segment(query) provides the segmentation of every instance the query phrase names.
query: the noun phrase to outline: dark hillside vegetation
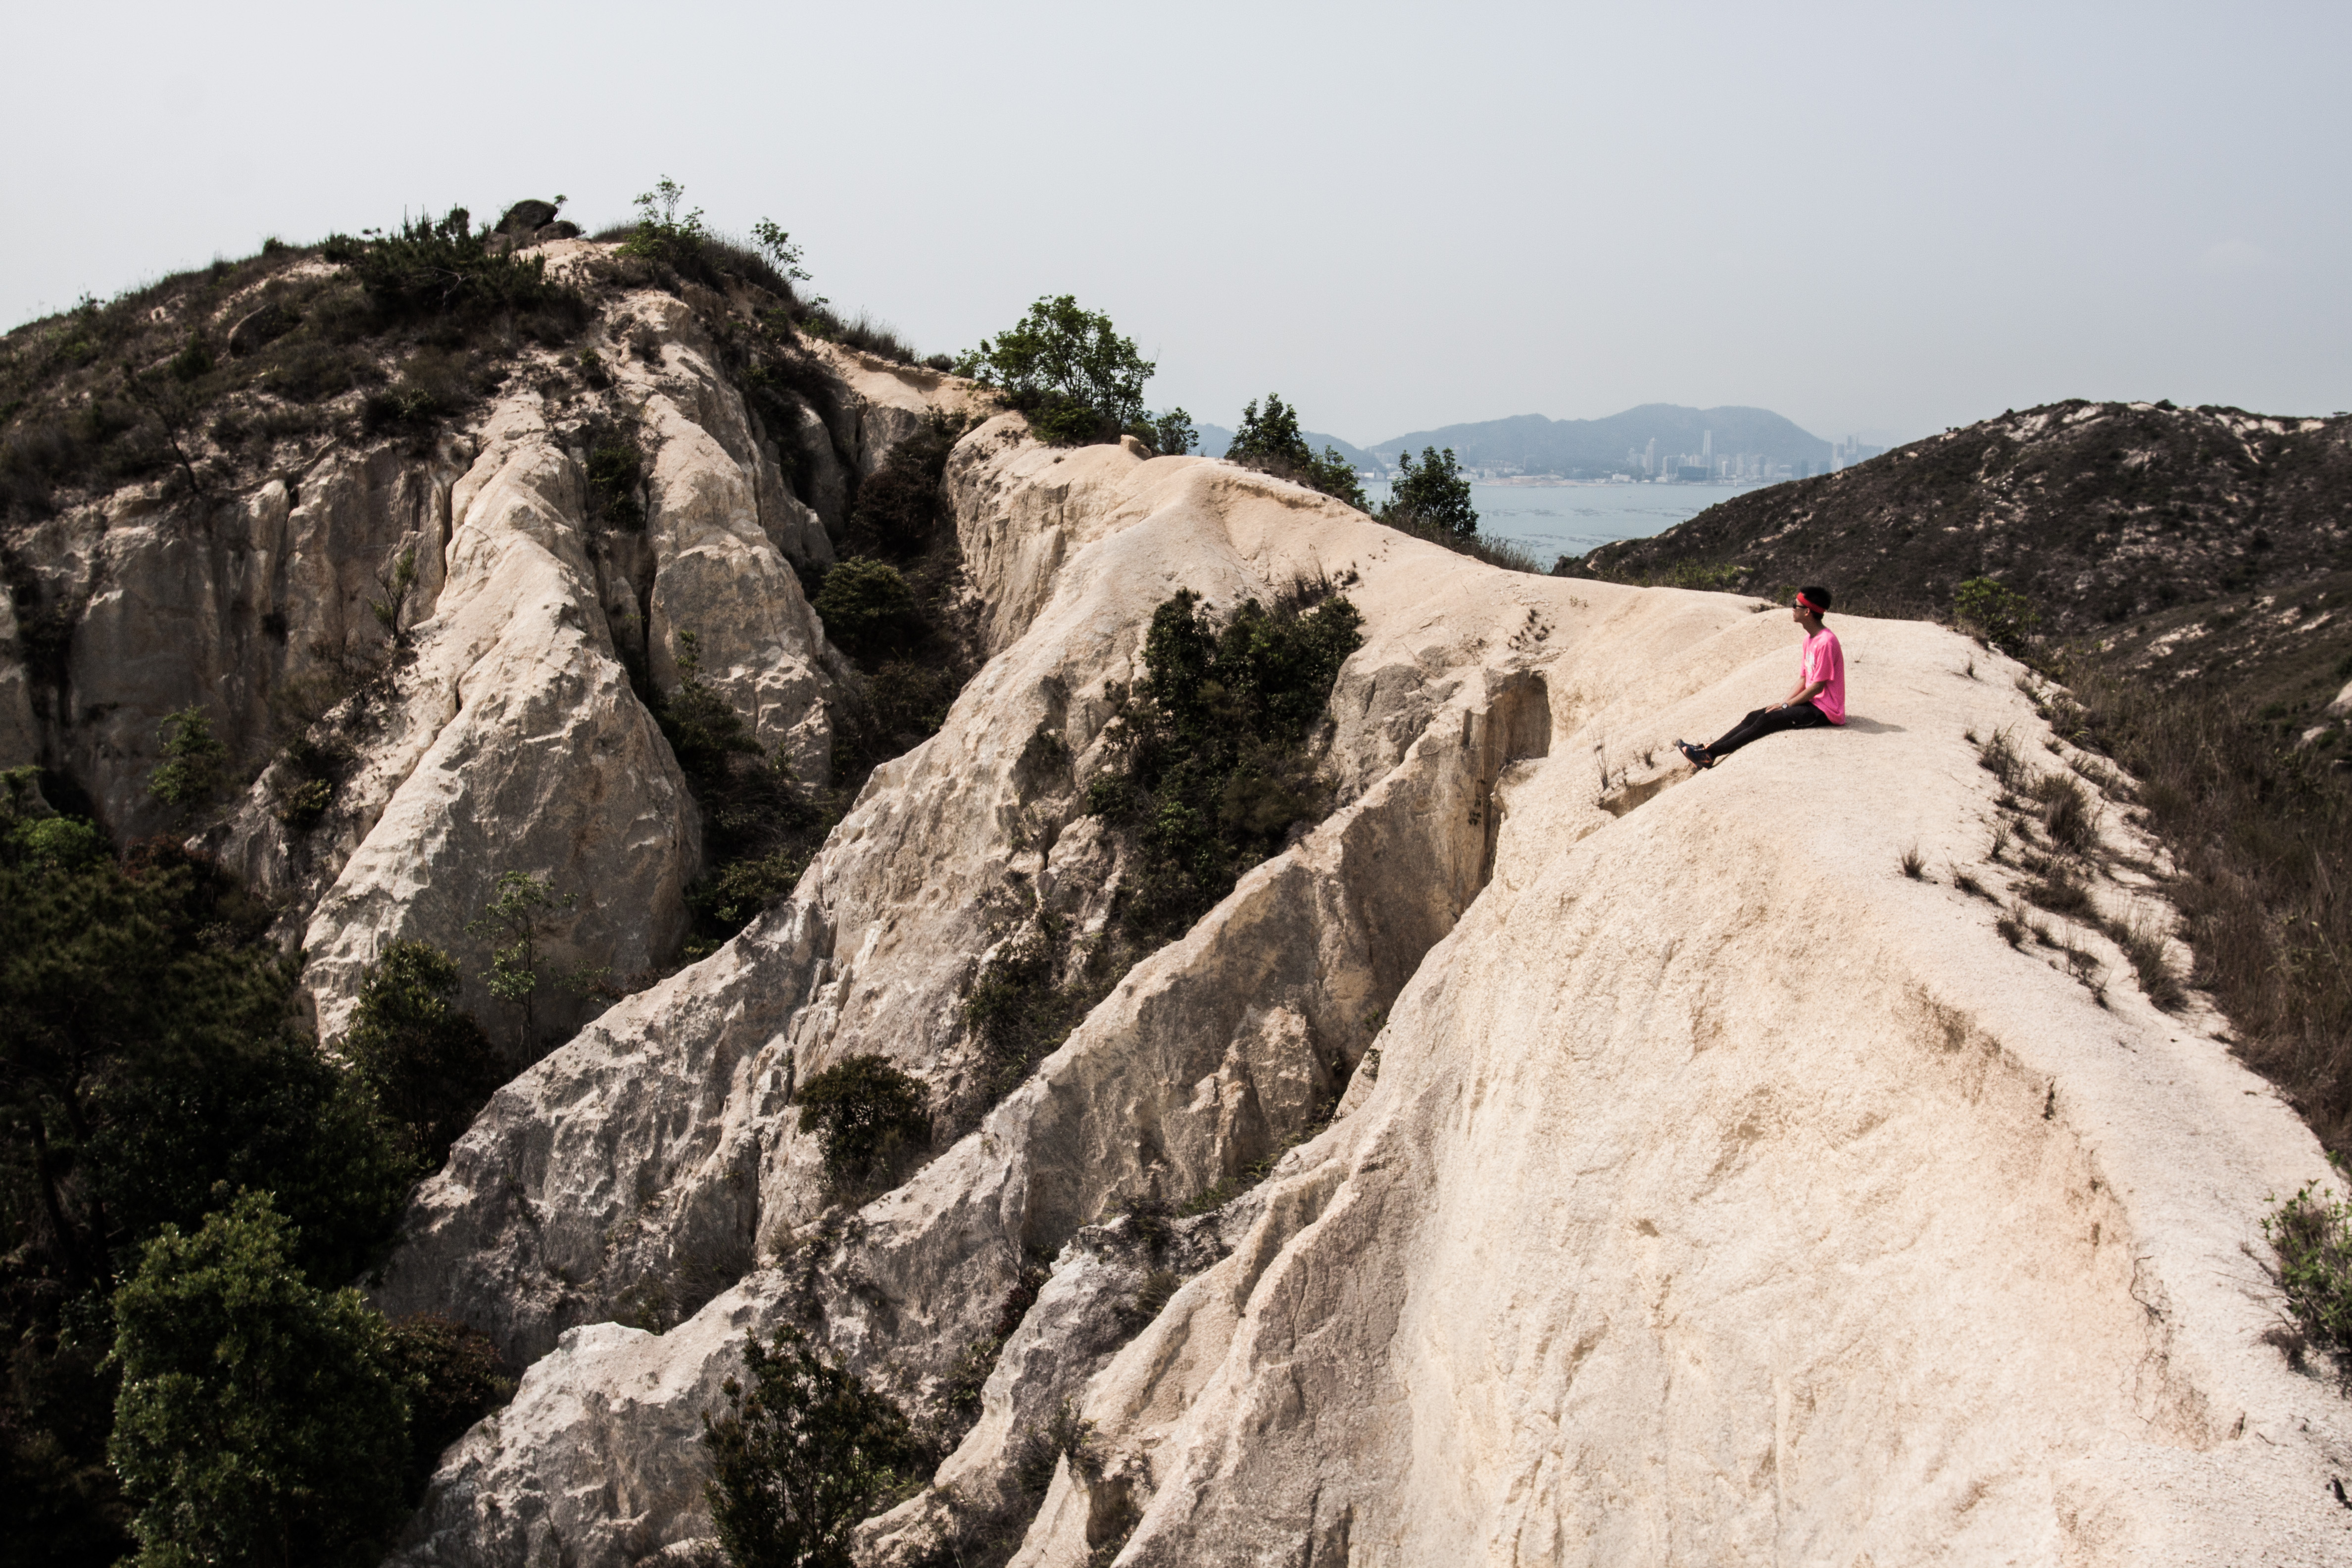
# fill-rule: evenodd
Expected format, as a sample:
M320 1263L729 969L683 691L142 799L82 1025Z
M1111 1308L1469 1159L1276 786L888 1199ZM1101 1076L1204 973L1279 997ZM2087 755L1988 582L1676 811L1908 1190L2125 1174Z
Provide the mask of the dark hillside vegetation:
M299 969L265 939L271 915L215 867L168 840L148 840L120 856L89 821L49 811L29 767L0 777L0 1193L7 1235L0 1258L0 1303L8 1325L6 1379L0 1385L0 1484L11 1530L0 1533L0 1563L103 1565L128 1551L133 1512L155 1500L110 1460L124 1366L116 1322L124 1287L143 1274L163 1292L203 1288L154 1265L155 1247L205 1232L237 1203L264 1203L276 1227L253 1277L304 1313L369 1267L390 1244L411 1184L426 1167L367 1077L333 1062L295 1023L291 997ZM417 1434L444 1432L454 1408L471 1417L503 1395L478 1336L447 1324L425 1332L377 1321L362 1336L407 1358L400 1384L432 1418ZM166 1311L149 1320L140 1353L157 1364L213 1365L201 1324ZM405 1424L378 1434L399 1453L377 1501L389 1509L419 1479ZM150 1433L176 1431L186 1412L161 1394L144 1408ZM379 1390L383 1379L360 1367L351 1387Z
M1988 575L2036 603L2053 634L2076 637L2171 607L2298 584L2342 564L2352 492L2352 417L2279 420L2227 409L2070 402L2009 415L1912 444L1836 474L1772 486L1740 495L1651 539L1619 541L1564 564L1564 574L1642 583L1712 571L1721 584L1762 593L1808 581L1826 582L1855 609L1902 616L1941 614L1962 581Z
M440 219L413 219L393 233L335 237L312 247L269 242L257 256L173 276L101 304L89 298L66 313L23 326L0 338L0 510L9 521L29 521L124 483L164 478L175 492L210 499L268 478L283 449L308 450L323 439L425 433L504 382L521 347L562 345L585 325L588 306L577 292L550 282L539 258L500 254L459 207Z
M2233 1025L2239 1054L2275 1081L2332 1150L2352 1155L2352 981L2340 956L2352 950L2352 744L2330 704L2352 673L2352 418L2269 418L2225 409L2074 402L2003 416L1904 447L1840 473L1744 494L1653 539L1619 542L1555 568L1564 574L1783 595L1799 581L1826 582L1852 613L1952 621L2021 657L2070 689L2047 709L2059 732L2123 765L2122 805L2170 850L2175 870L2167 889L2196 961L2190 983L2211 994Z

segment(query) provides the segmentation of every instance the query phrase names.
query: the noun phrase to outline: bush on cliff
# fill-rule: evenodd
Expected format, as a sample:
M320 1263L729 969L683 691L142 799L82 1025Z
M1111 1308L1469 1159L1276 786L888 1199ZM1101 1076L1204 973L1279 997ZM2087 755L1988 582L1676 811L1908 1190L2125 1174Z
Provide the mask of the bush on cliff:
M122 1378L109 1454L134 1508L142 1568L204 1563L361 1564L375 1561L383 1535L399 1521L410 1452L406 1393L391 1362L384 1323L352 1289L325 1292L308 1284L293 1261L292 1230L262 1194L247 1194L190 1236L168 1226L146 1247L138 1272L117 1295L115 1356Z
M850 1531L888 1498L915 1480L923 1457L906 1416L893 1402L818 1352L797 1329L780 1326L769 1346L751 1335L744 1344L746 1378L725 1380L726 1414L703 1415L704 1439L714 1471L706 1491L718 1536L733 1568L851 1568Z
M901 1154L927 1145L930 1136L929 1097L920 1081L899 1070L877 1054L851 1055L798 1086L793 1099L800 1108L799 1131L819 1135L827 1174L837 1185L853 1186L895 1168Z
M688 890L687 900L695 923L686 949L688 961L706 955L793 888L835 816L800 785L784 756L766 751L722 692L702 674L697 634L681 630L676 647L678 687L667 696L646 688L649 706L703 812L705 858L712 869Z
M1959 584L1953 596L1953 616L1958 626L1992 647L2021 657L2027 652L2027 640L2039 624L2039 616L2030 600L1993 578L1977 575Z
M1360 510L1370 510L1350 463L1331 447L1318 457L1307 446L1300 428L1296 410L1270 393L1262 410L1255 400L1245 405L1241 424L1225 453L1227 460L1299 483L1329 495Z
M2262 1227L2277 1258L2277 1279L2296 1331L2305 1341L2344 1359L2352 1357L2352 1204L2309 1182L2263 1219ZM2352 1358L2342 1364L2347 1377L2352 1377Z
M547 279L543 257L513 255L492 244L489 226L475 231L467 210L460 205L437 220L425 216L404 220L395 231L363 230L361 236L332 235L320 247L323 259L348 267L380 321L385 324L421 321L475 323L495 313L511 316L551 332L550 342L561 342L585 322L586 306L574 292Z
M120 860L90 823L48 812L27 769L14 771L0 806L0 1310L5 1313L7 1375L0 1381L0 1464L13 1530L0 1560L102 1566L128 1551L127 1511L104 1454L115 1397L113 1290L164 1225L190 1234L239 1189L273 1193L275 1208L300 1228L286 1241L288 1259L318 1284L346 1280L373 1260L393 1232L414 1171L363 1086L290 1026L295 969L267 938L271 913L213 866L167 841L142 845Z
M385 1342L385 1359L405 1392L409 1421L410 1456L406 1473L407 1495L412 1501L420 1498L441 1453L483 1415L506 1404L516 1391L516 1378L485 1334L443 1315L422 1312L391 1321Z
M1141 357L1132 340L1119 336L1108 315L1084 310L1071 295L1039 298L1021 321L959 358L956 372L1000 390L1013 406L1030 416L1033 430L1049 445L1066 446L1111 441L1144 415L1142 386L1157 367Z
M502 1079L490 1042L475 1020L454 1005L463 977L454 958L425 942L397 942L385 948L362 982L342 1051L364 1079L391 1123L401 1131L404 1149L423 1170L436 1169Z
M966 993L961 1011L980 1049L980 1071L966 1118L1003 1099L1063 1039L1138 959L1184 932L1232 889L1242 873L1301 836L1331 809L1332 787L1318 771L1310 743L1343 662L1361 643L1361 616L1349 601L1301 583L1269 609L1248 600L1221 624L1185 589L1157 608L1143 649L1148 679L1113 696L1119 707L1107 733L1108 762L1089 784L1085 807L1128 841L1129 854L1108 930L1081 938L1063 917L1040 909L997 947ZM1040 733L1030 749L1049 752L1062 742Z
M1308 744L1344 660L1361 645L1361 616L1346 597L1331 597L1307 612L1287 599L1270 610L1247 600L1220 626L1191 591L1181 591L1156 610L1143 647L1147 676L1129 695L1108 736L1114 762L1089 784L1088 807L1133 837L1140 852L1133 877L1121 892L1120 924L1138 941L1154 945L1180 934L1232 889L1240 873L1275 852L1328 812L1332 792L1318 770Z

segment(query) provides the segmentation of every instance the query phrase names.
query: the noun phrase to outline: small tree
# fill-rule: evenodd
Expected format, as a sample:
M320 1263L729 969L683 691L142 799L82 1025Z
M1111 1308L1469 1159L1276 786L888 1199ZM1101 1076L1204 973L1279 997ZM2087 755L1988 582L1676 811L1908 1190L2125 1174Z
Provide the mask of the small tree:
M899 1149L928 1142L930 1129L928 1096L920 1081L899 1070L877 1054L851 1055L800 1086L794 1098L801 1107L799 1130L820 1134L827 1173L839 1184L861 1180Z
M193 706L166 716L158 726L163 760L150 774L149 789L156 799L188 809L210 801L222 786L227 748L213 735L209 720L200 706Z
M489 1043L476 1021L453 1005L462 981L458 965L449 955L423 942L400 942L388 946L362 981L351 1030L342 1042L342 1052L365 1079L387 1117L401 1130L408 1151L427 1169L436 1168L500 1080Z
M122 1378L109 1454L134 1509L141 1568L224 1563L279 1565L373 1563L379 1536L400 1520L409 1447L404 1388L386 1360L385 1325L352 1289L326 1293L308 1286L287 1258L293 1233L265 1194L247 1194L189 1237L168 1226L147 1247L138 1274L116 1294L116 1358Z
M1188 412L1180 406L1169 410L1150 419L1149 444L1161 456L1188 455L1198 442L1198 432Z
M414 1460L410 1479L413 1485L428 1479L440 1454L483 1415L510 1401L517 1385L512 1371L504 1363L487 1335L443 1315L421 1312L391 1322L386 1338L386 1357L407 1388Z
M1132 341L1119 336L1108 315L1083 310L1071 295L1038 299L1021 322L958 359L956 372L1003 390L1014 406L1028 414L1039 437L1054 445L1075 445L1110 439L1143 416L1142 386L1157 367L1140 355Z
M1409 452L1400 454L1398 477L1379 516L1383 522L1412 531L1434 531L1465 540L1476 534L1477 521L1469 479L1461 475L1454 449L1425 448L1418 467Z
M1333 447L1327 447L1319 458L1310 449L1300 429L1296 411L1274 394L1267 395L1263 413L1255 400L1245 405L1241 424L1224 456L1231 461L1309 486L1362 511L1369 508L1352 466Z
M853 654L871 658L892 652L920 635L920 610L902 574L893 566L875 558L852 556L836 563L827 572L813 604L829 637Z
M763 218L753 225L752 235L757 247L788 282L795 283L809 280L810 275L802 267L803 248L792 242L788 233L771 220Z
M551 884L519 871L509 871L499 877L494 899L484 906L484 916L467 925L467 933L491 943L491 967L480 976L495 997L522 1009L520 1043L527 1057L536 1047L535 994L541 984L539 943L550 930L549 910L570 910L577 904L576 894L554 895Z
M716 1420L704 1412L704 1437L715 1471L706 1493L719 1539L734 1568L850 1568L849 1537L854 1526L872 1512L877 1500L904 1485L921 1458L905 1414L856 1375L821 1357L798 1330L787 1325L778 1328L771 1349L752 1335L744 1344L748 1384L730 1376L722 1385L729 1412Z
M2028 599L1992 578L1980 575L1959 583L1954 596L1954 618L1961 628L1978 637L1988 645L2014 654L2040 624L2039 615Z
M378 584L383 596L370 601L371 612L386 632L395 648L406 647L407 634L402 624L407 603L413 593L417 580L416 551L413 546L403 552L386 570L378 574Z

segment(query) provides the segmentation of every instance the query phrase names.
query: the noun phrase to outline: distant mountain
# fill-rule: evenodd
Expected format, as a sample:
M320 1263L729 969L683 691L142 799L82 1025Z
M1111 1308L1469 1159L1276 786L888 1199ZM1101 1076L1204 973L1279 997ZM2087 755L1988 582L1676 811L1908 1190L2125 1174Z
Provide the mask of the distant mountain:
M1913 617L1948 615L1959 583L1986 575L2027 596L2053 637L2095 639L2118 660L2168 686L2189 679L2249 686L2302 723L2314 722L2352 669L2352 626L2335 607L2352 589L2352 418L2267 417L2233 409L2072 401L2005 415L1914 443L1833 475L1740 493L1655 536L1605 544L1569 566L1572 574L1638 582L1717 583L1770 595L1806 581L1828 584L1853 613Z
M1645 451L1654 439L1662 463L1680 455L1700 453L1711 431L1714 455L1758 454L1769 463L1827 465L1832 446L1769 410L1734 406L1700 409L1671 405L1646 405L1599 420L1554 420L1539 415L1528 415L1416 432L1377 444L1368 450L1382 468L1391 468L1401 452L1451 447L1465 468L1513 467L1530 473L1554 472L1566 477L1593 477L1627 470L1628 450Z
M1327 447L1336 449L1359 470L1384 470L1393 465L1376 459L1368 452L1335 437L1309 431L1302 431L1301 435L1310 449L1319 455ZM1195 449L1200 455L1222 458L1230 445L1234 433L1230 428L1202 423L1197 427L1199 439Z

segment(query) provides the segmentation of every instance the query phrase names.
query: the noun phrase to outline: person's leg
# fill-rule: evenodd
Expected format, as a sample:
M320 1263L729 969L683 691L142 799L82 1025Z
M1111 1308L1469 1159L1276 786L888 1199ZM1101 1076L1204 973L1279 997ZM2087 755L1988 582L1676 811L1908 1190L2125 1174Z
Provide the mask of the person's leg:
M1776 710L1761 709L1749 712L1721 739L1706 748L1708 756L1717 761L1746 745L1767 735L1790 730L1815 727L1829 722L1818 708L1808 700Z
M1761 708L1748 713L1720 738L1704 748L1708 756L1718 760L1763 735L1772 732L1778 727L1773 721L1780 716Z

